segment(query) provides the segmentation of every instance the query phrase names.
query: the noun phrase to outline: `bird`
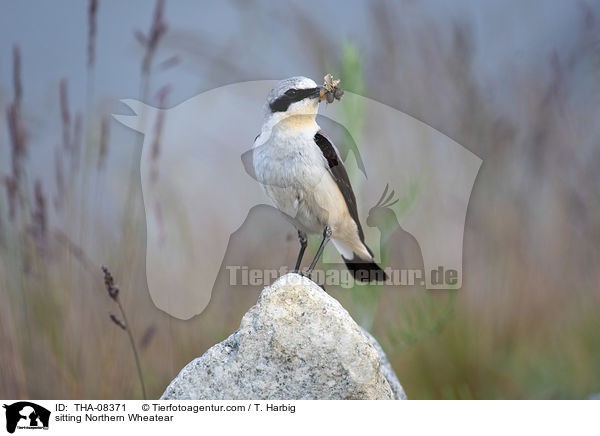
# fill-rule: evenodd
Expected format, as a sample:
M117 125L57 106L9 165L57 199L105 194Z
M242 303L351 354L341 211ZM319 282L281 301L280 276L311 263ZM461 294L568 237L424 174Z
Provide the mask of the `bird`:
M319 104L323 100L332 101L331 89L318 85L311 79L300 75L279 81L268 94L263 110L264 116L260 134L256 137L252 147L252 164L254 176L272 202L296 227L300 248L294 270L298 274L307 244L307 234L322 234L322 240L315 256L307 269L300 274L310 276L327 243L331 241L342 257L348 269L355 279L362 282L385 281L387 277L384 271L375 263L373 253L366 244L357 209L357 202L346 169L334 144L321 129L316 120ZM342 96L340 90L335 90L336 99Z

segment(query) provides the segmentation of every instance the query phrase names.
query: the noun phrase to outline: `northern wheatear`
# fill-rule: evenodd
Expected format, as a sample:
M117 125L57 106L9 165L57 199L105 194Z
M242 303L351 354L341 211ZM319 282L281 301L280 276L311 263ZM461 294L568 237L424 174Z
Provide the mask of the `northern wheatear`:
M252 164L256 179L261 183L266 193L278 209L289 217L298 230L298 235L301 246L295 268L297 273L307 244L306 234L322 234L323 238L319 248L306 273L310 275L330 238L355 279L362 281L385 280L387 276L374 261L373 254L366 244L357 211L356 199L342 161L336 148L320 129L316 121L319 103L323 100L333 101L331 90L319 86L311 79L304 77L292 77L279 82L269 93L264 109L264 120L261 132L255 140L252 151ZM341 90L337 90L334 97L341 98Z

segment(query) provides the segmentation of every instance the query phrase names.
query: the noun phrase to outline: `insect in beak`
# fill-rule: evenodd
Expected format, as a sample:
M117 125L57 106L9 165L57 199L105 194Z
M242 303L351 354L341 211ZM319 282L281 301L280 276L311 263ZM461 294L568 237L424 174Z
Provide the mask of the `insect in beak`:
M320 87L319 100L320 101L324 101L326 99L327 91L324 87Z

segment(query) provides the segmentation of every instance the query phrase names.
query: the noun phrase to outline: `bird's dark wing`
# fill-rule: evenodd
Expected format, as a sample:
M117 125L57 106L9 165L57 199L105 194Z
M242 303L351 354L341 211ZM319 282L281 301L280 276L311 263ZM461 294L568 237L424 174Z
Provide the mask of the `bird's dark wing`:
M342 194L352 218L355 222L357 226L360 239L364 244L364 236L358 215L356 199L346 170L334 144L326 137L322 131L318 131L313 138L320 149L328 164L330 172L333 178Z

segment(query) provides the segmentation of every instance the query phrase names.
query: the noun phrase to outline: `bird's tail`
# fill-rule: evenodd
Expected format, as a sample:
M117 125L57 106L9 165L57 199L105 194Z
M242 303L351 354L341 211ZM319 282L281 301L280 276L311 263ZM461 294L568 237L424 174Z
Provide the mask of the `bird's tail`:
M343 255L342 257L348 269L354 278L356 280L362 282L371 282L375 281L380 282L387 280L387 275L375 262L363 260L354 255L352 259L346 259Z
M387 274L373 261L373 253L365 243L361 241L361 245L354 247L362 252L357 253L348 245L336 239L332 239L333 244L341 255L348 269L355 280L366 283L375 281L379 282L387 280Z

